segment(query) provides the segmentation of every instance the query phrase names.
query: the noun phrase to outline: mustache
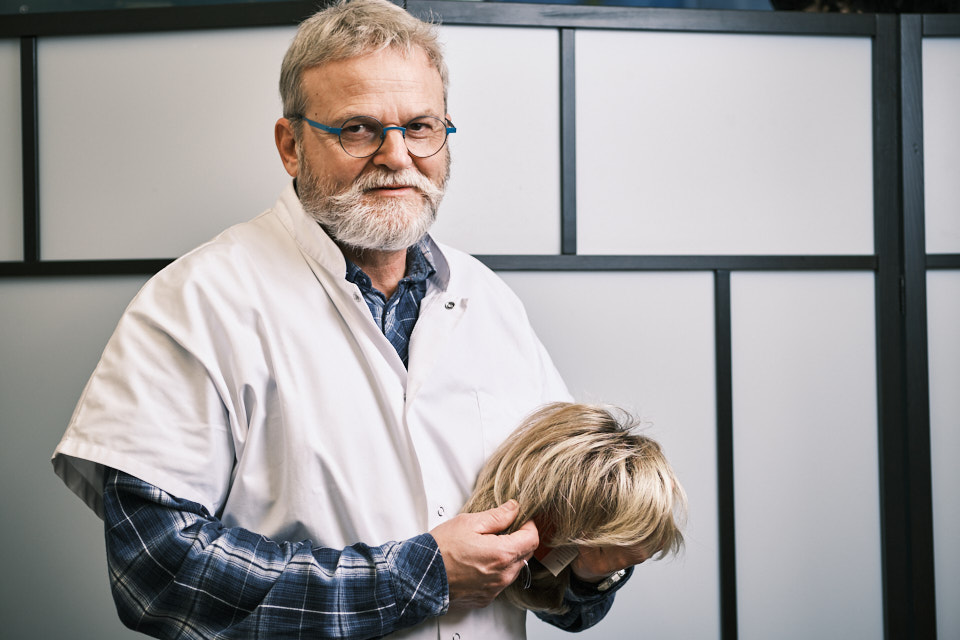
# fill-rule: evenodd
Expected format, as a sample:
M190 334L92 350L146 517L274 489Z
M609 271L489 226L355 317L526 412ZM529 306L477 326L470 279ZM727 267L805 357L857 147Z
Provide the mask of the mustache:
M424 196L433 197L442 193L442 189L417 170L412 168L408 168L397 172L381 169L375 169L358 177L354 182L351 190L361 192L382 188L413 187L420 191Z

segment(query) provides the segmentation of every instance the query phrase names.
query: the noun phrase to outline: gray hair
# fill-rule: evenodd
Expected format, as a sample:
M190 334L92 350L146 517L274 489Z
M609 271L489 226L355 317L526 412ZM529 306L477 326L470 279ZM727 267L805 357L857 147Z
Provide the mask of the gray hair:
M435 25L416 18L403 9L387 0L340 0L334 4L316 13L302 22L283 60L279 85L284 117L294 120L294 134L299 135L301 124L300 119L307 109L307 99L302 87L302 77L305 70L330 62L348 59L377 52L390 46L407 55L421 48L438 71L442 80L445 106L447 99L448 73Z

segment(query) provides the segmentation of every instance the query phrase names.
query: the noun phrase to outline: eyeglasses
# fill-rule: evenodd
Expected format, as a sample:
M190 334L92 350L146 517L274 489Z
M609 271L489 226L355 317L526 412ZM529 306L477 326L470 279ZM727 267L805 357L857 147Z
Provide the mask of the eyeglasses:
M376 118L368 116L358 116L348 119L338 128L325 125L301 116L311 126L322 131L338 136L340 144L344 151L352 157L365 158L374 155L381 147L387 133L392 130L399 130L410 154L419 158L426 158L434 155L442 149L449 134L455 133L456 129L449 120L445 120L432 116L421 116L413 119L403 126L385 126Z

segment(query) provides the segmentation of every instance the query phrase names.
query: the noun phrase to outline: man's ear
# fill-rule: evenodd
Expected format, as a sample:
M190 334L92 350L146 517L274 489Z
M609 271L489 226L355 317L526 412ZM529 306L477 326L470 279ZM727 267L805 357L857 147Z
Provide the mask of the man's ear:
M298 162L296 144L293 130L293 126L289 120L285 118L280 118L275 125L275 137L276 145L285 169L290 176L296 177L298 172Z

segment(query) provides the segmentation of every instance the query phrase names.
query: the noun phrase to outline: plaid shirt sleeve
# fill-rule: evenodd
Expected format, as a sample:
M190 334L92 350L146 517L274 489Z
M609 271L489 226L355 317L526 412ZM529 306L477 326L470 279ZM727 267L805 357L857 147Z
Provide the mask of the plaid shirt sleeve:
M143 481L118 471L108 469L104 492L106 541L111 588L121 620L130 628L158 638L376 638L447 612L448 590L444 566L435 540L428 534L375 547L359 543L341 550L314 547L308 542L278 543L244 529L226 527L199 504L177 498Z

